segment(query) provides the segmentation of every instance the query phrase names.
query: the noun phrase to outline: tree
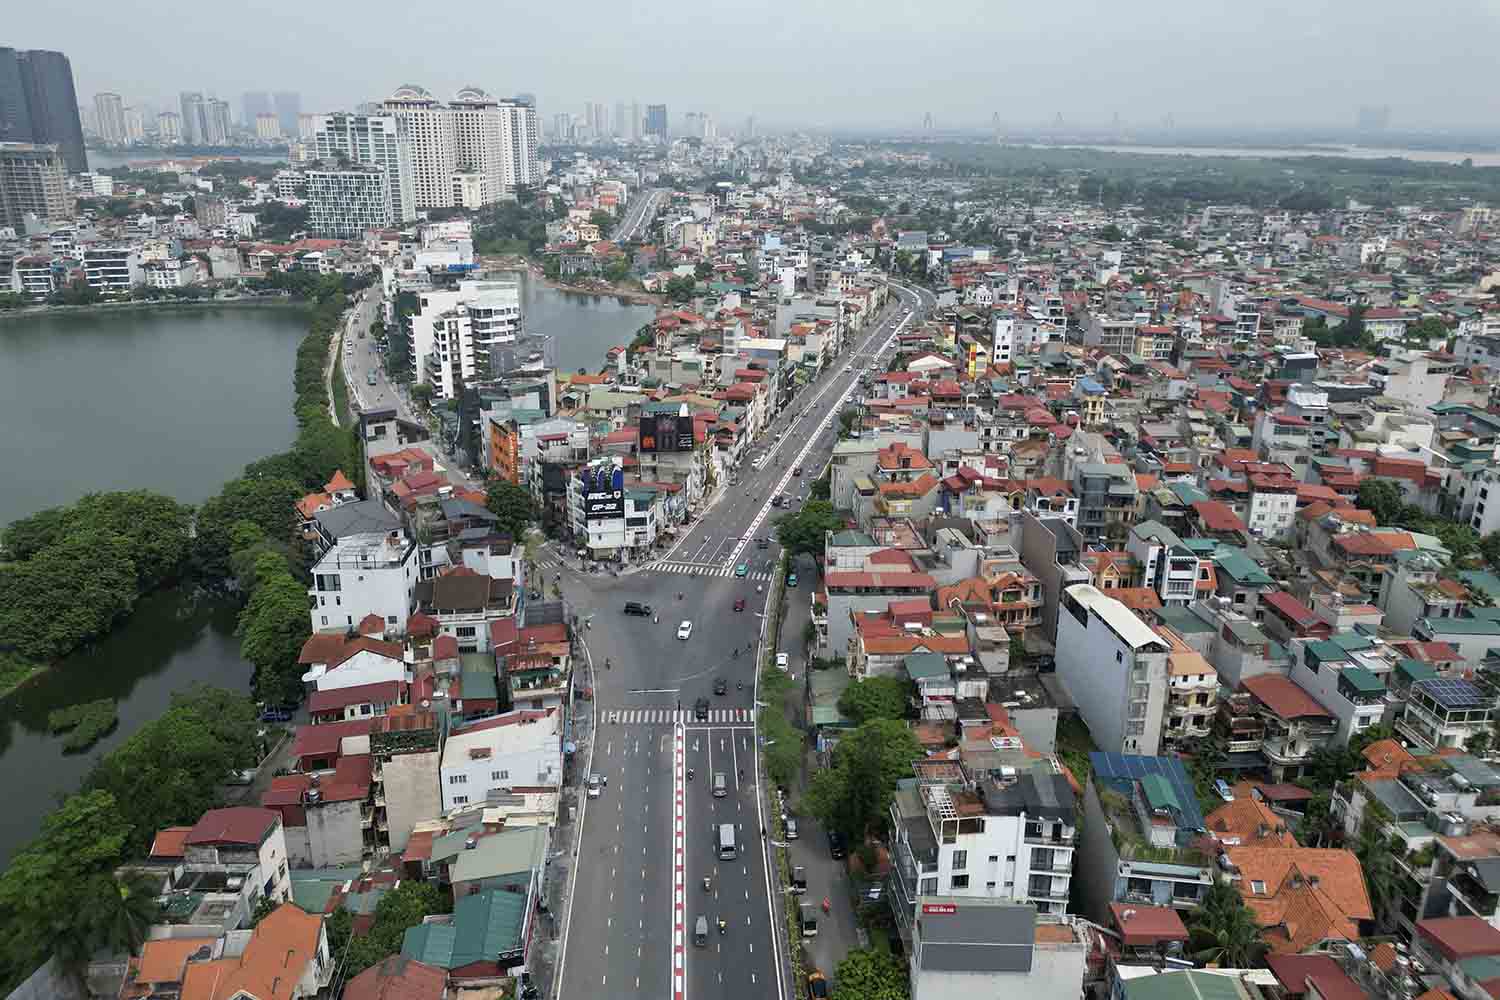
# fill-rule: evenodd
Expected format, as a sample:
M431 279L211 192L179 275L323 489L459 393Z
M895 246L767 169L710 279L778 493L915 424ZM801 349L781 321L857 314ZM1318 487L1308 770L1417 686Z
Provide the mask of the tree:
M491 482L487 491L486 506L499 520L500 526L508 532L517 543L524 543L529 526L538 516L537 506L530 491L522 486L502 480Z
M854 949L836 966L835 985L831 992L831 1000L906 1000L910 996L908 968L888 951L872 949Z
M589 221L600 230L601 236L607 239L607 234L614 228L614 217L608 212L596 209L590 213Z
M807 792L807 801L813 813L829 828L841 832L854 844L862 843L870 829L881 824L887 812L897 779L910 775L911 762L922 755L912 730L903 722L891 719L872 719L844 736L835 748L832 768L818 772Z
M1482 731L1471 736L1465 743L1465 752L1480 758L1488 753L1493 743L1493 735L1487 731Z
M903 678L878 676L857 680L851 683L840 696L838 703L839 711L858 725L874 719L901 719L906 716L911 696L911 683Z
M1106 242L1114 243L1119 242L1124 238L1124 234L1118 225L1111 223L1104 227L1100 234L1100 238Z
M715 270L713 264L707 261L699 261L694 268L696 280L706 281L713 277Z
M1257 964L1266 949L1254 916L1235 887L1226 883L1217 883L1209 889L1199 909L1190 918L1190 945L1194 959L1204 963L1214 962L1229 968L1247 968Z
M281 904L271 895L262 895L257 901L251 917L251 927L257 926L267 916L278 908Z
M0 636L23 655L36 659L56 658L110 629L114 623L130 611L138 595L138 577L128 537L96 528L83 528L52 543L23 562L0 562Z
M229 480L218 494L206 501L199 510L196 522L197 534L196 557L203 572L211 577L224 577L229 571L229 557L232 551L231 528L239 522L248 521L260 527L269 540L289 538L294 524L295 502L306 492L297 480L283 476L256 476Z
M800 554L818 555L824 552L826 533L839 531L844 528L844 521L836 513L831 503L825 500L809 500L798 513L785 515L778 519L776 529L779 543L794 558Z
M295 703L301 697L301 670L297 661L302 647L311 631L305 587L292 577L283 558L273 553L263 553L254 564L255 584L248 603L239 616L236 632L241 641L241 655L256 668L254 687L259 700L277 704Z
M812 482L809 488L809 498L813 500L830 500L831 494L831 470Z
M665 288L665 295L671 301L681 303L691 301L696 290L696 278L688 275L678 275L669 279Z
M374 921L367 933L350 941L347 947L346 977L351 977L383 959L400 951L405 931L421 922L428 915L447 912L448 906L436 885L405 880L397 887L382 897L376 908Z
M1316 791L1304 809L1303 816L1298 822L1295 831L1296 840L1305 847L1324 847L1332 845L1340 837L1342 825L1331 811L1331 793L1326 790Z
M1399 875L1395 866L1391 843L1383 833L1384 817L1378 812L1367 812L1361 822L1353 849L1363 872L1377 922L1381 922L1383 913L1395 895Z
M87 893L93 904L87 912L91 925L89 937L95 946L111 953L127 952L135 954L147 938L150 926L161 919L161 907L156 900L160 886L156 879L136 873L120 878L108 873L99 873L89 880Z
M1394 523L1400 516L1405 506L1399 487L1387 480L1367 478L1360 483L1355 506L1373 513L1378 524L1385 526Z

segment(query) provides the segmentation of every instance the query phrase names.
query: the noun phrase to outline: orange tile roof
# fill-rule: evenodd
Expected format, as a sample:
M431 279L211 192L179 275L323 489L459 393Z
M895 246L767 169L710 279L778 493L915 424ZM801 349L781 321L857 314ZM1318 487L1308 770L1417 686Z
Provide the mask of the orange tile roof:
M1234 787L1235 800L1231 802L1225 802L1205 817L1205 826L1213 837L1225 843L1237 843L1244 846L1279 847L1297 847L1298 843L1284 820L1251 794L1251 784L1241 783Z
M322 916L305 913L294 904L284 903L265 917L255 928L242 956L191 965L183 981L180 1000L229 1000L241 992L261 1000L290 1000L308 964L316 956L322 930Z
M1358 939L1358 921L1373 919L1373 910L1359 861L1351 851L1339 849L1247 846L1226 848L1226 853L1241 875L1235 884L1263 931L1263 937L1275 953L1300 953L1328 939Z
M165 828L157 832L151 847L150 856L154 858L180 858L184 856L186 839L194 827L186 826L178 826Z
M134 979L139 983L179 983L183 981L188 958L201 947L214 944L216 938L172 938L147 941L142 947L138 970Z

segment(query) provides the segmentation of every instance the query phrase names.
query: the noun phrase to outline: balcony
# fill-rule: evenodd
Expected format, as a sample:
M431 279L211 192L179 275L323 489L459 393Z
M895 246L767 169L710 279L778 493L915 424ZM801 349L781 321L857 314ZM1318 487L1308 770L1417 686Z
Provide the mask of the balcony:
M1047 847L1070 848L1074 847L1074 834L1070 833L1049 835L1045 835L1038 833L1034 835L1030 832L1026 832L1023 836L1024 842L1030 845Z

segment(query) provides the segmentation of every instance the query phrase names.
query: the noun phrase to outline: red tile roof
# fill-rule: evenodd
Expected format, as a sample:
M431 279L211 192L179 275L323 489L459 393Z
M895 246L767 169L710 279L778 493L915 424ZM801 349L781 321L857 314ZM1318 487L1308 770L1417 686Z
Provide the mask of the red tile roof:
M1112 918L1111 923L1121 934L1123 943L1129 946L1153 946L1162 942L1188 940L1189 934L1181 918L1174 908L1162 906L1148 906L1117 902L1109 904Z
M1479 917L1451 917L1421 920L1417 925L1418 936L1431 943L1450 962L1472 957L1500 955L1500 931Z
M157 832L150 850L150 857L165 859L183 858L186 840L194 828L185 826L165 828Z
M308 703L309 714L319 714L343 709L349 706L365 703L380 704L398 704L405 682L396 680L347 687L319 690L312 695Z
M252 807L229 807L207 811L192 828L183 842L188 846L202 844L259 844L264 837L279 819L278 814L268 809Z
M1277 674L1263 674L1248 678L1242 682L1242 688L1280 717L1287 719L1310 717L1332 718L1330 714L1307 692L1287 677Z

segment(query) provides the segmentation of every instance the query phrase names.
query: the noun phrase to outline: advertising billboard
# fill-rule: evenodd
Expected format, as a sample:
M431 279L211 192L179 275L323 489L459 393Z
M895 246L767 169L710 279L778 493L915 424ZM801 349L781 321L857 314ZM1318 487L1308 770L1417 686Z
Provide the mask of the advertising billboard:
M641 451L649 453L693 451L694 444L693 421L692 416L668 412L643 414L641 418L639 438Z
M625 512L623 492L623 470L605 468L597 470L584 469L579 472L583 494L586 521L592 521L623 517Z

